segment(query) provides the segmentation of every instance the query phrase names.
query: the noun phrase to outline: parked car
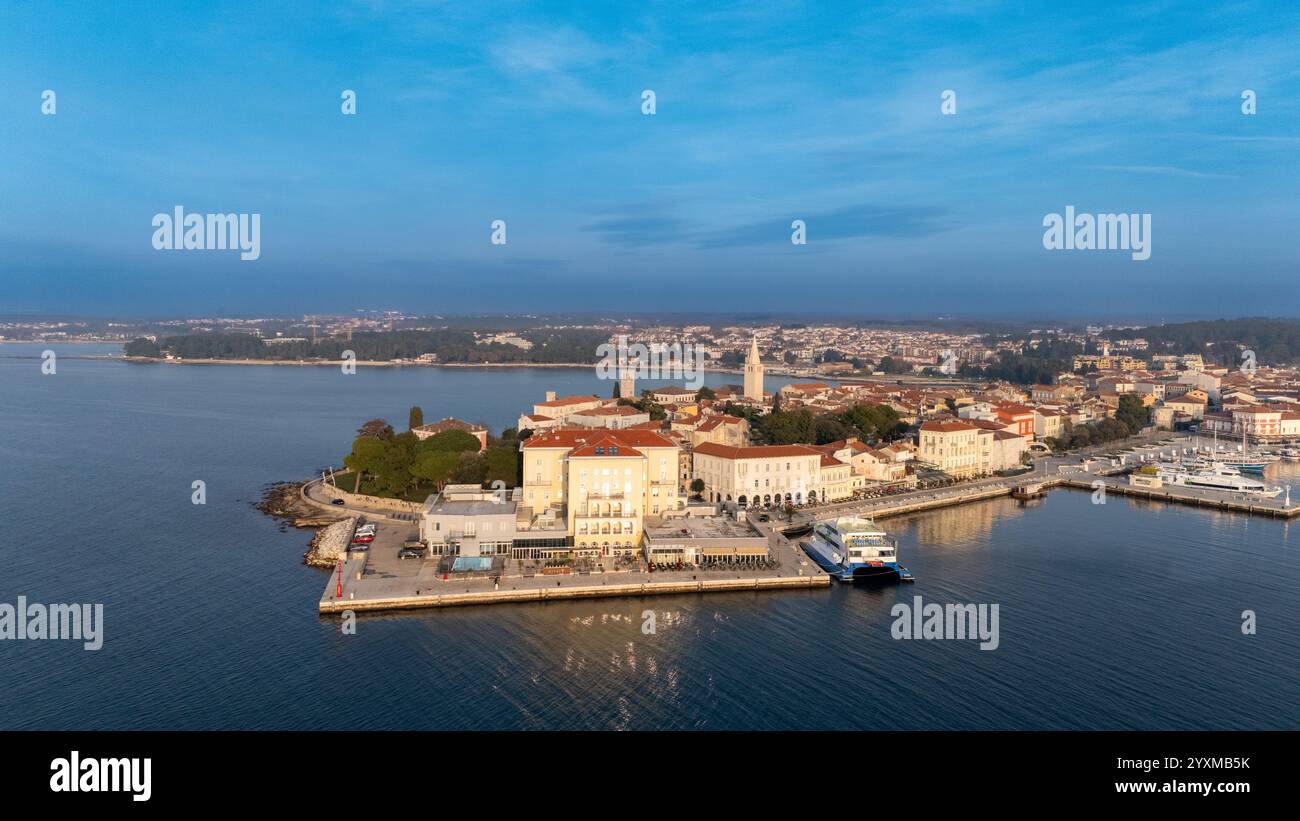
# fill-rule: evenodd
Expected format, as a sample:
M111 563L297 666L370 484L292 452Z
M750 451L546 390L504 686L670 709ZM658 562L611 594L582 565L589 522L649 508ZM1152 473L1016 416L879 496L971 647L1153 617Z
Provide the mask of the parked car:
M354 542L350 547L350 550L359 551L369 551L369 543L358 543Z
M376 535L377 529L372 525L369 525L355 529L355 535L369 535L373 536Z
M353 541L352 539L353 544L368 544L374 541L374 535L365 534L354 536Z
M344 500L340 498L336 498L331 500L331 505L341 506L345 504Z
M399 550L398 555L399 559L418 558L422 559L425 554L425 550L422 548L404 547Z
M419 540L406 540L403 544L403 548L424 549L425 546L423 542Z

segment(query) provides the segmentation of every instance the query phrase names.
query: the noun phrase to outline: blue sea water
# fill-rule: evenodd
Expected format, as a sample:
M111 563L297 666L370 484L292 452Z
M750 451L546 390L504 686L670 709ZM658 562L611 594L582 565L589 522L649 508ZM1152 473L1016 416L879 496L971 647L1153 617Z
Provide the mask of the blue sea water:
M310 532L286 529L252 508L267 483L301 478L341 459L359 422L379 415L401 424L410 405L420 404L427 420L449 415L504 427L547 391L609 393L589 370L360 368L354 376L319 367L145 365L73 358L117 349L60 345L57 374L40 373L39 346L0 347L0 509L5 519L0 602L103 602L105 646L91 653L75 642L0 641L0 728L550 728L555 729L784 728L1295 728L1300 725L1300 531L1285 522L1114 498L1094 506L1088 494L1060 491L1029 507L1007 499L884 521L918 580L912 586L604 600L362 616L352 636L315 610L328 574L300 563ZM916 596L933 603L998 604L1000 647L984 652L975 641L895 640L891 608ZM207 504L190 504L194 480L206 482ZM1256 612L1258 634L1242 635L1245 610ZM646 610L655 612L656 633L641 632ZM734 375L709 375L710 385L738 381Z

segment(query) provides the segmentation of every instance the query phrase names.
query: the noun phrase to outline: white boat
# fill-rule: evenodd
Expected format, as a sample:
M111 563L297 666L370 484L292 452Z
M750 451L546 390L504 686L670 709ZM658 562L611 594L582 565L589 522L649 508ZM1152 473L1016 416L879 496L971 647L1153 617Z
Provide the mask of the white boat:
M908 582L913 581L913 576L907 568L898 564L896 541L870 519L853 516L839 517L834 523L824 523L816 526L810 540L801 542L803 549L821 568L834 578L849 582L875 578L887 578Z
M1161 468L1157 475L1163 484L1229 492L1242 493L1270 498L1274 498L1283 492L1281 487L1270 487L1262 481L1245 476L1235 467L1217 462L1212 462L1206 465Z
M1225 465L1256 473L1262 473L1267 465L1277 462L1282 458L1275 454L1259 452L1250 450L1246 435L1243 429L1241 444L1236 452L1226 450L1219 445L1216 431L1213 448L1201 448L1200 453L1206 458Z

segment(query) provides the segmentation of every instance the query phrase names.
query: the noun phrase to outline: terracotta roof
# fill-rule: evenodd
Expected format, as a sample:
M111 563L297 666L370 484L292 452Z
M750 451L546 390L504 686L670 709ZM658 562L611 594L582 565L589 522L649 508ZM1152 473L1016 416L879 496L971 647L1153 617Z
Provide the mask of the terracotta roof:
M949 432L971 431L979 429L976 425L965 422L949 421L936 421L932 420L922 424L920 429L924 431Z
M813 447L806 445L776 445L743 447L727 446L714 443L703 443L694 449L694 453L714 456L726 459L749 459L816 456L820 458L822 454Z
M591 416L624 416L641 414L645 412L640 411L633 407L624 405L615 405L611 406L601 407L579 411L572 415Z
M657 431L644 429L637 425L622 430L612 431L594 431L589 428L562 428L535 434L523 443L522 448L550 448L570 450L592 444L599 440L614 440L615 447L642 448L652 447L677 448L676 444Z
M604 436L591 443L574 449L570 452L569 457L642 457L644 454L634 448L623 443L615 436Z
M623 428L624 431L632 430L653 431L661 431L663 427L662 421L658 420L650 420L645 422L639 423Z
M472 432L485 431L483 427L462 421L451 417L447 417L439 421L418 426L414 430L426 431L434 433L438 433L453 430L459 430Z
M536 403L535 407L545 407L560 408L576 404L589 403L595 401L600 401L599 397L593 396L570 396L540 403Z

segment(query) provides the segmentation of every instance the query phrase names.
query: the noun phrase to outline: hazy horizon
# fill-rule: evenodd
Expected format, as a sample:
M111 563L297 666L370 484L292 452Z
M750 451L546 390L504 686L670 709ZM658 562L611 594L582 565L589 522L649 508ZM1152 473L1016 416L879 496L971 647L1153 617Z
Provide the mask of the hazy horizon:
M1189 8L1105 3L1064 12L1050 4L985 2L889 11L844 3L686 8L656 3L577 10L568 2L494 9L409 2L355 2L305 13L294 5L185 4L125 15L108 5L0 9L0 140L10 161L0 170L0 240L5 311L129 315L348 313L356 305L378 304L418 313L661 312L702 305L730 312L819 311L877 316L1042 316L1184 318L1296 315L1300 115L1294 33L1300 9L1284 4L1213 3ZM189 213L260 214L260 248L254 261L227 251L155 251L153 218L179 207ZM1124 251L1048 251L1043 219L1070 207L1092 214L1150 215L1150 259L1136 260ZM489 241L497 218L508 225L505 245ZM795 219L806 223L806 245L790 243ZM355 114L344 113L344 91L355 91ZM45 91L56 93L57 109L43 114ZM647 89L655 93L655 113L642 113ZM955 114L940 109L951 90Z

